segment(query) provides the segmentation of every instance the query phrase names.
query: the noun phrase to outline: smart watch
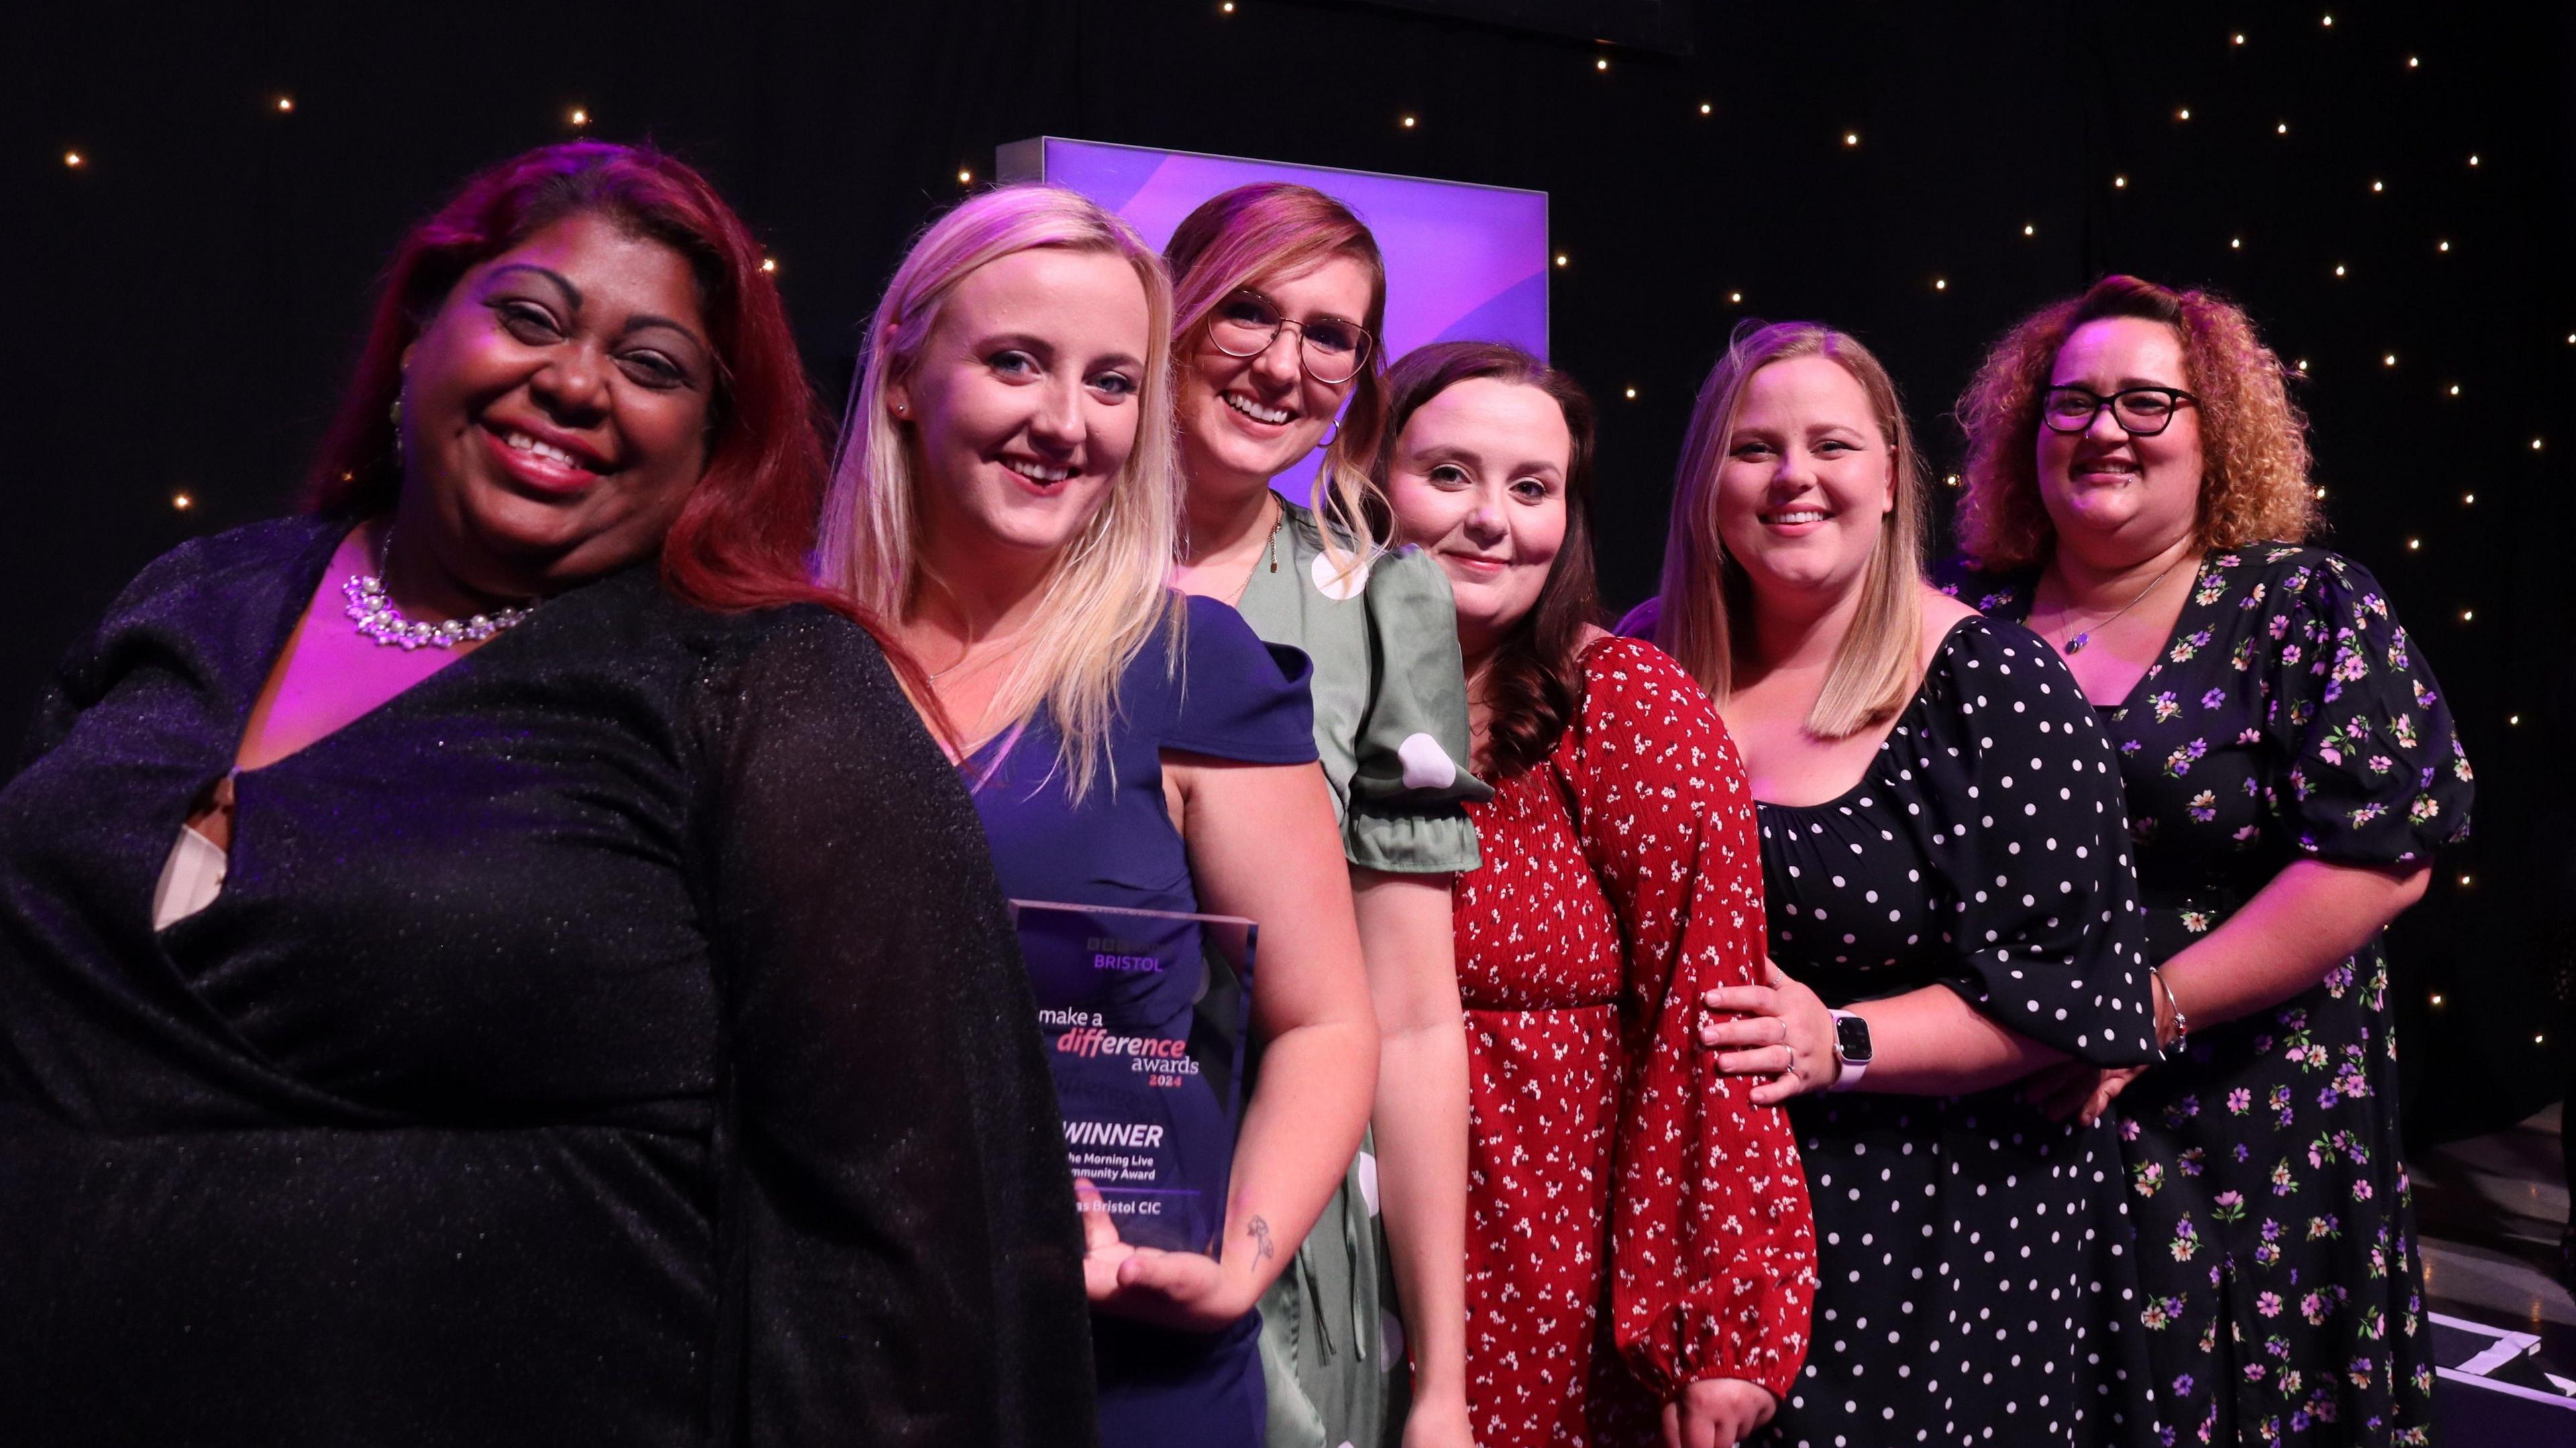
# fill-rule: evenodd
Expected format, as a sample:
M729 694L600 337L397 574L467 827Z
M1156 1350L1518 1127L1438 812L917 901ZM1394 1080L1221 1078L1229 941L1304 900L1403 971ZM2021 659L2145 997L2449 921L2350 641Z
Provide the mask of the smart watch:
M1862 1078L1873 1057L1869 1025L1864 1017L1849 1011L1836 1010L1831 1012L1835 1022L1835 1053L1840 1066L1839 1074L1829 1089L1837 1091L1854 1089Z

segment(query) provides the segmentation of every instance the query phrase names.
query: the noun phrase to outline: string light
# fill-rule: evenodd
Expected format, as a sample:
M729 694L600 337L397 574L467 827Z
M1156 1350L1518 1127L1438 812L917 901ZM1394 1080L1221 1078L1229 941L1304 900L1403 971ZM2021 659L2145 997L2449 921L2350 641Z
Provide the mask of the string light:
M86 164L83 155L76 151L68 151L64 154L63 162L66 167L72 169L77 169Z
M1632 401L1636 399L1638 395L1638 391L1633 385L1625 389L1625 398Z
M281 113L291 113L294 108L294 102L291 96L281 95L276 99L275 108Z
M2127 184L2127 178L2123 175L2115 175L2112 183L2115 189L2124 189Z
M2409 56L2406 61L2406 67L2409 69L2417 69L2420 65L2420 61L2418 57Z
M1741 304L1743 300L1743 294L1739 291L1729 292L1728 301L1732 304Z
M2406 545L2409 551L2420 551L2421 541L2419 538L2409 538Z
M2031 237L2035 236L2035 225L2031 224L2026 224L2022 229L2022 234L2026 237Z
M180 511L186 511L193 506L193 498L186 492L173 493L171 502L173 509Z
M1961 484L1961 476L1957 474L1945 475L1944 485L1955 488Z
M2444 1003L2444 997L2440 992L2431 993L2430 1000L2431 1005L2438 1006Z
M2347 276L2347 268L2344 264L2339 264L2334 267L2333 273L2336 277L2341 278Z
M2308 371L2309 365L2307 359L2299 359L2294 364L2294 370L2299 373L2304 374Z
M1409 129L1415 128L1417 124L1417 118L1413 115L1407 114L1400 117L1400 124L1402 128Z
M2457 878L2461 887L2468 887L2471 883L2471 876L2467 874L2463 874Z
M2327 488L2320 486L2315 489L2315 496L2320 500L2326 499L2327 494Z
M2242 242L2241 238L2231 238L2229 245L2232 250L2242 250Z
M765 274L777 274L778 266L774 258L764 257L758 269Z
M1219 8L1222 14L1233 14L1236 8L1235 0L1223 0Z
M2286 136L2289 130L2288 124L2284 121L2277 124L2276 129L2276 134Z
M970 169L961 168L957 174L959 185L972 185L973 176Z
M2463 609L2460 616L2463 623L2472 622L2474 619L2474 609Z
M2475 505L2476 495L2474 492L2468 492L2463 494L2463 506Z
M1844 144L1848 147L1856 147L1860 142L1860 138L1857 132L1847 132L1844 136Z
M2508 715L2508 724L2512 726L2518 726L2519 722L2519 715L2517 713Z
M2334 17L2330 14L2325 14L2322 18L2322 25L2326 28L2331 28L2334 22Z
M2188 122L2191 118L2191 111L2187 106L2178 110L2178 120Z
M2243 46L2246 42L2247 36L2242 33L2237 33L2232 36L2232 43L2237 46Z
M2468 158L2468 165L2474 168L2480 164L2480 159L2478 155L2473 153Z
M586 109L576 107L569 114L569 123L576 127L583 127L589 125L590 117Z
M1713 104L1706 102L1702 102L1699 107L1699 113L1704 116L1713 115Z
M2444 253L2448 253L2451 249L2451 244L2446 240L2441 240L2437 242L2437 252Z
M1557 253L1554 258L1554 263L1556 267L1563 268L1569 265L1569 256L1564 253Z
M2378 180L2374 180L2371 184L2371 191L2375 194L2380 194L2384 192L2384 183Z
M2542 450L2543 446L2543 438L2534 437L2530 445L2532 450L2537 451Z
M2456 383L2450 385L2448 389L2448 395L2455 397L2459 396L2461 392L2460 386Z
M1609 60L1605 57L1598 57L1596 60L1596 71L1605 72L1609 69Z
M1945 291L1947 286L1946 278L1935 278L1933 285L1936 291Z
M2384 355L2383 361L2384 366L2393 368L2397 363L2397 358L2394 353Z

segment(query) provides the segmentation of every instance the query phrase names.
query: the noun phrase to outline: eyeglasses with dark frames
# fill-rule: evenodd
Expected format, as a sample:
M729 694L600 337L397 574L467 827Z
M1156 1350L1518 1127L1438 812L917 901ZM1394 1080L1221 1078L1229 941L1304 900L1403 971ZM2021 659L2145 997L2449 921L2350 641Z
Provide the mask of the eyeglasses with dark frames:
M1244 288L1218 303L1211 316L1208 335L1213 345L1230 357L1249 358L1267 351L1284 328L1295 327L1300 335L1299 354L1302 368L1312 380L1330 386L1350 381L1365 365L1373 338L1360 325L1340 318L1318 317L1302 322L1286 318L1276 304L1257 291Z
M2084 387L2061 385L2046 389L2040 414L2047 428L2063 434L2079 434L2089 430L2095 418L2108 406L2118 426L2133 437L2153 437L2167 429L2175 412L2185 405L2196 405L2198 398L2185 390L2162 387L2133 387L2105 397Z

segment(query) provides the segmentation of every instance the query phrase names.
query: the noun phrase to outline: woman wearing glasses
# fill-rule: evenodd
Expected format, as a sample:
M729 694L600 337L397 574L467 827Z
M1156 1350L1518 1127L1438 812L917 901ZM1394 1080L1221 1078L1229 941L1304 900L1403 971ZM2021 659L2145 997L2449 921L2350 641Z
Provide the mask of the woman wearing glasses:
M2466 833L2471 776L2430 671L2367 570L2300 542L2316 518L2303 419L2287 396L2285 370L2234 305L2117 275L2024 321L1998 342L1959 407L1973 448L1960 533L1972 557L1997 575L1968 581L1961 595L1989 613L2025 620L2059 651L2101 716L2119 754L2156 975L2155 1012L2167 1063L2140 1072L2067 1067L2049 1084L2057 1111L2094 1117L2119 1095L2145 1295L2142 1317L2166 1420L2194 1442L2272 1443L2316 1429L2338 1443L2423 1443L2430 1423L2433 1368L2400 1145L2382 927L2424 893L2434 851Z
M1922 468L1891 379L1856 339L1811 323L1784 322L1741 334L1704 385L1683 453L1654 637L1707 687L1744 761L1758 809L1771 979L1708 992L1719 1069L1768 1076L1750 1095L1758 1105L1789 1101L1820 1242L1812 1344L1765 1443L2135 1445L2154 1441L2122 1204L2119 1146L2108 1126L2052 1123L2021 1098L2024 1078L2070 1057L2112 1066L2155 1059L2147 973L2110 749L2061 663L2024 627L1981 618L1921 580Z
M1174 339L1185 506L1180 589L1233 603L1262 639L1303 649L1313 660L1314 741L1333 789L1382 1044L1372 1130L1340 1193L1261 1306L1272 1448L1375 1444L1400 1413L1411 1448L1468 1443L1463 1368L1467 1106L1466 1055L1451 945L1451 876L1477 867L1476 838L1462 805L1491 795L1467 770L1467 700L1448 583L1428 557L1384 550L1385 512L1368 479L1387 409L1384 363L1377 341L1385 308L1385 269L1373 236L1342 203L1304 186L1265 182L1221 193L1185 218L1165 251L1176 290ZM1316 450L1326 444L1309 509L1279 495L1270 484ZM1405 1335L1383 1304L1381 1241L1410 1332L1412 1409L1403 1410Z
M816 549L828 581L866 602L930 670L920 706L967 778L1004 893L1015 899L1254 918L1262 928L1251 1006L1264 1068L1245 1105L1218 1257L1123 1246L1106 1211L1083 1211L1101 1442L1133 1448L1258 1448L1265 1418L1255 1305L1335 1189L1361 1135L1377 1047L1302 679L1221 604L1178 596L1165 585L1178 513L1170 431L1169 290L1162 264L1125 223L1067 189L1035 186L996 189L965 202L926 229L898 270L875 314ZM1177 1151L1205 1150L1206 1118L1176 1117ZM1171 1035L1183 1029L1191 1001L1156 996Z

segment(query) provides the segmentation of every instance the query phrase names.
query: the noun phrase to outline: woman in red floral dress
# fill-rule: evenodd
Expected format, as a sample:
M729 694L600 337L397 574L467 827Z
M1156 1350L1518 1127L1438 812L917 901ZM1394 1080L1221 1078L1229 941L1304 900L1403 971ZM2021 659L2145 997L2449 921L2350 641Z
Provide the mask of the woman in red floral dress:
M1523 352L1495 344L1445 343L1415 351L1392 370L1393 411L1378 465L1400 536L1429 550L1451 579L1468 679L1477 772L1497 786L1491 803L1470 806L1485 861L1455 892L1456 951L1471 1057L1467 1369L1472 1426L1481 1447L1655 1443L1724 1448L1767 1422L1804 1358L1814 1277L1814 1227L1789 1124L1691 1045L1692 1003L1709 987L1757 980L1766 938L1752 805L1741 767L1707 697L1667 655L1597 628L1588 518L1593 413L1579 387Z

